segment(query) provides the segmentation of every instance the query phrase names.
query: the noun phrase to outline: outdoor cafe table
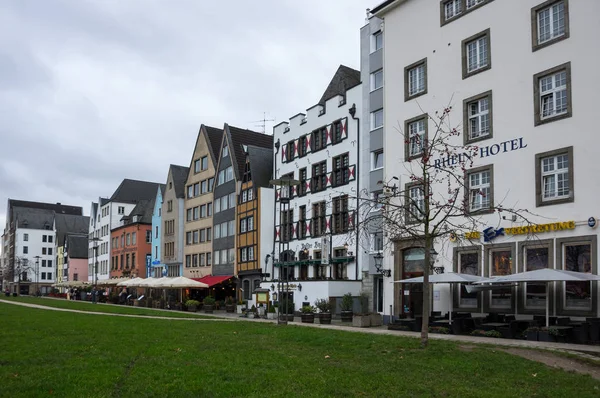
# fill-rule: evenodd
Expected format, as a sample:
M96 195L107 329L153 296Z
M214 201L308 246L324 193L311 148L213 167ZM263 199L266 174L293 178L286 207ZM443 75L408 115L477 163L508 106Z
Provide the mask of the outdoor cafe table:
M480 326L485 330L497 330L497 328L507 326L509 326L509 324L505 323L494 322L490 323L485 323Z

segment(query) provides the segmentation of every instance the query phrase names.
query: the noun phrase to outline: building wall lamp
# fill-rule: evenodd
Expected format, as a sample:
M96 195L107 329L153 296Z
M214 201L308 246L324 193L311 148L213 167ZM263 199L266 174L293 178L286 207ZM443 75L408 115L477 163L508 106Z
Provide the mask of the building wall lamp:
M376 271L380 273L385 277L391 277L391 270L389 269L383 269L382 266L383 260L383 256L381 253L377 253L374 257Z

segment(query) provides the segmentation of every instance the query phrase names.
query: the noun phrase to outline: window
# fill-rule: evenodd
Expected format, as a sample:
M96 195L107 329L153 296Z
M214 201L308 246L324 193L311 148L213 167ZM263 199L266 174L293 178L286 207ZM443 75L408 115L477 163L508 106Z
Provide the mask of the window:
M131 235L129 232L126 236L126 244L127 246L131 245Z
M382 150L378 150L373 152L371 152L371 171L377 170L383 168L384 161L383 152L383 148Z
M195 160L194 163L194 171L195 173L199 173L201 169L200 168L200 160Z
M136 245L137 243L137 234L138 233L134 232L132 234L132 245Z
M228 209L228 196L224 196L220 198L221 204L221 210L223 211Z
M370 113L370 119L371 131L375 130L379 128L383 127L384 121L384 114L383 109L380 109Z
M227 222L224 222L220 224L220 228L221 230L220 234L222 238L227 237L228 235L227 230L228 232L227 226Z
M229 166L226 170L225 168L226 176L226 182L233 180L233 170L232 166Z
M307 218L306 209L306 205L304 205L299 207L299 218L297 230L297 234L299 239L303 239L306 238L307 231L306 228L306 216Z
M206 255L205 253L201 253L200 255L199 253L199 266L202 267L206 266Z
M311 138L311 143L312 147L311 150L312 152L316 152L323 149L327 146L327 129L325 128L321 128L311 133L312 137Z
M220 265L220 260L219 251L215 251L214 254L214 265Z
M146 238L145 242L147 243L151 243L152 241L152 232L151 230L147 230L146 233Z
M191 245L192 243L192 232L190 231L188 232L186 232L186 245Z
M206 205L201 205L200 208L200 218L205 218L207 215L206 209Z
M173 202L174 201L170 200L167 202L168 210L166 211L171 212L173 211Z
M41 274L41 278L42 280L46 280L46 272L42 272Z
M247 248L241 248L240 251L240 261L242 262L246 262L248 261L247 256Z
M208 168L208 158L209 157L205 156L201 158L201 170L207 170Z
M201 243L206 242L206 229L201 229L200 231L199 229L200 237L200 241Z
M229 154L228 147L226 146L224 146L222 150L222 158L224 158L228 156Z
M213 212L213 206L212 201L211 203L207 203L206 205L207 211L207 215L208 217L212 216Z
M552 254L552 241L540 241L533 243L527 243L524 245L520 245L520 250L523 267L523 271L530 271L548 268ZM530 282L524 284L525 308L532 309L545 309L547 296L546 282Z
M247 190L243 190L245 191L242 191L241 199L241 203L243 203L247 202L248 199L247 198L248 194Z
M218 185L220 185L224 183L225 181L225 170L220 170L218 174Z
M333 233L336 234L344 233L349 231L349 223L348 200L348 196L346 195L333 198Z
M418 97L427 93L427 59L425 58L406 67L404 72L405 78L405 101Z
M47 250L44 246L42 249L42 255L46 255L47 254Z
M247 226L247 231L251 231L254 230L254 218L255 217L251 216L249 217L248 217L246 222Z
M455 265L457 268L457 272L470 275L479 276L481 275L480 270L480 257L481 253L479 249L474 250L471 248L455 248ZM459 308L478 308L478 293L474 292L468 293L464 284L461 284L458 292L458 304Z
M531 9L532 31L532 45L534 51L565 39L569 38L569 21L568 0L549 0Z
M242 218L240 221L240 233L245 233L247 230L247 222L246 218Z
M235 236L235 220L228 221L228 224L227 228L229 233L229 236Z
M490 211L493 205L493 166L491 165L470 170L467 174L468 194L469 212Z
M374 52L383 48L383 33L382 31L378 31L372 35L371 42L371 52Z
M234 263L235 261L235 249L232 248L228 250L228 262L230 263ZM224 250L223 252L225 252Z
M48 260L47 262L47 266L50 267L54 266L53 265L52 262L53 264L53 260Z
M341 142L342 141L342 137L343 129L342 122L343 121L339 120L332 124L332 138L331 136L332 144L334 145Z
M302 196L306 195L307 191L307 168L303 168L299 170L299 179L300 183L297 188L298 196Z
M194 244L198 244L199 242L199 232L198 230L194 230L192 233L192 243Z
M193 185L189 185L188 187L187 185L187 196L188 198L192 198L194 197L193 192Z
M254 246L251 246L247 248L247 253L248 261L253 261L254 259Z
M476 6L477 5L482 3L486 1L487 0L466 0L466 8L469 9Z
M193 220L198 220L200 217L200 208L197 206L192 209L193 213Z
M125 207L121 206L119 206L118 209L118 213L119 215L123 215L125 212Z
M449 20L460 14L462 10L462 8L461 4L462 0L452 0L448 1L443 4L444 10L444 16L445 20Z
M424 194L422 185L407 184L405 191L406 191L406 222L417 222L423 218L424 204Z
M373 200L371 211L377 211L382 209L384 205L385 201L385 197L382 190L378 190L380 191L376 191L372 192L372 202Z
M381 69L370 74L370 91L374 91L383 87L383 69Z
M218 197L214 202L214 212L217 213L221 211L220 200Z
M251 295L252 293L250 289L250 281L248 280L244 280L243 283L243 299L245 300L249 300L253 297Z
M463 80L473 75L492 68L491 67L490 29L486 30L468 38L462 41Z
M209 181L205 180L201 182L201 186L200 193L203 194L207 193L208 191L208 182Z
M295 145L294 141L289 141L285 146L286 153L285 154L285 158L286 162L290 162L294 159L295 155L295 149L294 151Z
M311 232L312 237L316 237L323 236L326 232L326 202L322 201L324 202L313 203L312 208L312 219L311 223L312 233Z
M207 266L211 266L212 264L212 254L210 253L206 253L206 262Z
M464 135L464 145L485 139L492 138L492 92L488 90L488 92L469 98L463 101L464 118L463 123L467 128L467 134Z
M228 198L229 208L235 208L236 204L236 194L235 192L228 194Z
M199 263L198 262L199 258L198 260L198 254L194 254L193 256L192 254L192 267L198 267Z
M47 235L42 235L42 242L46 243L47 241Z
M428 115L424 114L409 120L405 121L405 160L411 160L422 156L428 135Z
M571 97L571 67L570 62L534 75L535 126L548 122L565 118L572 116Z
M300 137L299 141L298 150L298 155L299 157L303 157L306 156L307 152L307 135Z
M41 266L43 267L47 267L46 266L47 261L46 260L42 260L41 262Z
M514 250L512 246L505 246L507 247L490 249L486 250L487 260L489 265L488 272L491 277L504 276L509 275L513 273L513 254ZM512 306L512 296L511 287L502 288L500 289L494 290L489 294L491 295L490 308L503 308L510 309Z
M214 182L214 178L209 178L208 181L208 188L209 192L212 192L213 190Z
M29 234L25 233L23 236L23 241L27 241L25 242L29 241Z
M596 274L597 267L594 250L597 246L596 240L596 236L585 236L574 238L568 238L557 240L557 245L559 258L557 258L557 268L569 271ZM596 288L592 282L561 282L563 294L559 295L559 299L562 303L562 307L566 310L589 311L596 311L597 301L595 297L595 292Z
M376 253L384 251L383 250L383 246L384 242L383 237L383 232L373 232L375 233L371 233L371 239L370 250L372 253Z
M186 221L188 222L193 220L193 209L191 208L186 210Z
M537 206L569 202L574 202L573 175L573 147L568 147L553 151L547 152L536 155L536 202Z
M282 242L288 242L292 240L293 234L293 220L294 216L293 213L293 209L281 211L280 216L280 234Z
M327 162L323 160L323 162L312 165L312 183L311 192L315 193L316 192L322 191L326 189L327 179Z
M333 171L332 176L332 186L335 187L347 184L349 183L349 157L348 153L332 158L332 167Z
M185 266L186 268L190 268L191 266L191 261L192 263L191 257L193 256L189 255L186 255L185 258Z

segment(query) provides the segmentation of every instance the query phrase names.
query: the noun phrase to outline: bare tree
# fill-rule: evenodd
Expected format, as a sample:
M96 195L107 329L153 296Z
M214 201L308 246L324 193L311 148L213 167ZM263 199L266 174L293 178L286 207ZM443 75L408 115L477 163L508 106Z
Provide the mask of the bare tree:
M12 269L11 275L11 279L14 283L15 277L17 280L17 291L20 295L20 285L22 278L23 273L28 272L34 270L30 263L29 259L24 257L15 257L14 262Z
M424 128L405 131L398 126L397 131L403 136L407 158L400 162L404 170L399 177L408 181L402 187L398 176L387 182L382 182L383 194L377 198L369 197L366 191L357 196L358 204L357 232L359 241L370 243L372 227L381 228L387 237L386 244L392 245L401 240L412 241L414 245L424 248L423 297L421 344L425 348L428 344L428 337L430 306L430 291L429 276L433 266L431 259L434 246L448 240L456 242L466 238L470 231L477 231L489 222L489 218L482 219L483 214L497 214L499 224L503 214L512 214L527 222L528 210L504 205L507 197L496 201L489 187L477 189L476 181L469 181L469 172L480 152L477 145L464 145L458 129L450 126L449 118L453 109L449 106L442 111L427 116L429 125L434 127L427 136Z

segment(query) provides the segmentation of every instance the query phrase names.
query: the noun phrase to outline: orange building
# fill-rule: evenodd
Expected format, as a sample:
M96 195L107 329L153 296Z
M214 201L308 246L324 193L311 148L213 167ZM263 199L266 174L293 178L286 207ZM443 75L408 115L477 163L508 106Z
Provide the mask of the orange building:
M129 215L125 216L121 219L121 225L111 231L111 265L110 278L123 277L141 277L145 278L147 275L147 269L150 265L147 259L151 258L152 250L152 214L154 206L154 199L139 202Z

